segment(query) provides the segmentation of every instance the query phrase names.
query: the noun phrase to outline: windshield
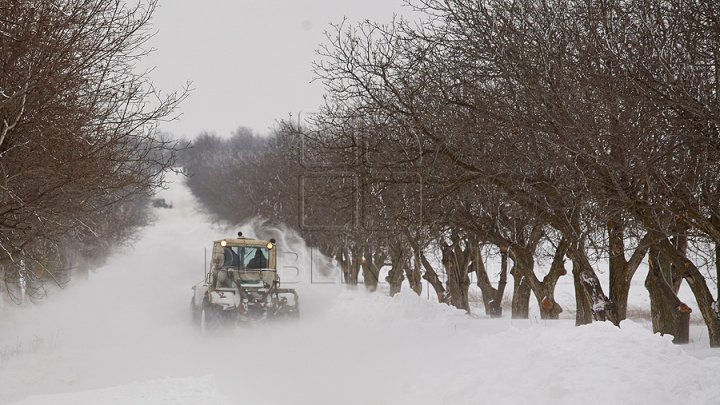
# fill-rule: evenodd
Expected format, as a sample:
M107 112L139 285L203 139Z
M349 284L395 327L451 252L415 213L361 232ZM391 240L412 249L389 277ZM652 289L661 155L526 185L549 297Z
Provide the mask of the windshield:
M263 247L233 246L225 246L223 253L224 258L223 267L230 267L240 269L264 269L268 268L268 264L269 252L267 248Z

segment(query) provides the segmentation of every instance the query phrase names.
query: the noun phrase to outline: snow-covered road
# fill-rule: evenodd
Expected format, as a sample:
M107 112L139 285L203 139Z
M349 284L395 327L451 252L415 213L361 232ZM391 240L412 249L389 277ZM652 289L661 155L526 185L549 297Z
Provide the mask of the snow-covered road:
M508 404L637 404L660 403L715 404L720 402L720 352L671 345L669 337L652 336L640 323L624 322L621 329L602 323L576 328L571 321L545 322L478 319L406 292L393 298L349 289L334 283L310 283L302 246L291 247L300 253L298 288L301 296L302 320L228 330L216 336L200 335L190 324L189 303L192 285L203 278L203 250L214 239L236 232L206 222L186 188L177 183L161 195L176 206L172 209L157 209L158 223L144 230L134 247L113 257L104 268L38 307L0 309L0 404L270 404L460 404L483 403Z

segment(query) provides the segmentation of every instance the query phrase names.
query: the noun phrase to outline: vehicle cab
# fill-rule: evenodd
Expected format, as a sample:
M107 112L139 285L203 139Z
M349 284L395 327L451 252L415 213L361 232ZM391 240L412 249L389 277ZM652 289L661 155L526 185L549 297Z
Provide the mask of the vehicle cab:
M243 237L240 231L237 238L227 238L214 241L208 270L204 281L193 286L193 293L192 305L193 311L201 311L203 306L212 305L223 311L238 309L242 312L247 310L248 303L256 302L279 284L279 279L277 273L277 250L274 239L264 240Z

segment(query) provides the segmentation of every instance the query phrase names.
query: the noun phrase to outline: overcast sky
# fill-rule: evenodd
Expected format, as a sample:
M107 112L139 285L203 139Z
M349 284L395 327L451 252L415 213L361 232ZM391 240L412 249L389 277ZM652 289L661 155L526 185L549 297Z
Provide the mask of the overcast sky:
M144 61L155 68L151 78L159 88L165 91L179 88L187 81L191 81L194 89L190 97L181 107L182 117L178 121L160 125L160 129L181 136L193 137L202 131L210 131L226 137L239 126L246 126L260 133L267 133L277 119L312 113L322 103L322 89L319 82L312 83L311 62L316 58L315 51L324 39L323 32L330 22L340 22L344 16L353 22L369 19L374 21L389 22L394 14L409 13L401 0L160 0L160 6L154 14L153 27L157 34L150 43L157 50Z

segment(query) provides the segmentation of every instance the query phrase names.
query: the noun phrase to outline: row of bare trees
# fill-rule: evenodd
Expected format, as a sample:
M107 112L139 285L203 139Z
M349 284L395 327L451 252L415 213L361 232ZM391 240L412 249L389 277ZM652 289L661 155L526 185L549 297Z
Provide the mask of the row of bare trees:
M243 207L236 221L255 215L296 225L310 243L338 262L347 283L357 283L361 275L367 288L376 289L382 266L390 268L386 278L391 293L398 292L404 279L418 293L426 279L440 300L469 311L470 274L475 273L487 314L499 317L509 274L513 277L512 316L527 317L529 300L535 297L543 318L556 318L563 310L554 298L555 284L570 270L576 290L576 323L607 320L617 324L627 317L628 290L638 266L647 258L650 268L645 284L651 297L653 329L685 341L690 308L676 296L681 282L686 281L692 290L714 346L720 346L720 317L716 287L720 246L720 3L713 0L613 0L600 2L517 0L417 0L412 4L425 18L418 22L339 24L330 28L314 69L327 90L326 105L305 124L283 123L261 149L218 165L232 174L212 173L216 180L237 191L232 208ZM489 245L501 256L499 284L492 284L482 256ZM592 263L600 256L609 261L609 290L605 290ZM541 277L535 268L541 256L548 256L549 270ZM439 264L429 255L437 251Z
M98 263L112 247L127 240L137 228L147 222L148 197L163 180L163 173L173 166L176 143L157 136L155 125L160 119L170 118L185 92L159 95L136 65L147 52L143 46L150 36L149 22L157 1L141 1L130 5L123 1L77 0L4 1L0 6L0 276L0 287L15 300L23 289L32 297L42 294L46 279L62 285L68 281L72 268L84 263Z

